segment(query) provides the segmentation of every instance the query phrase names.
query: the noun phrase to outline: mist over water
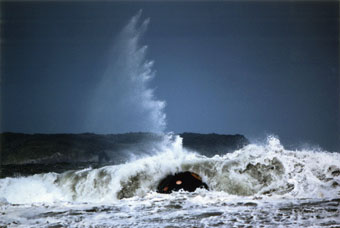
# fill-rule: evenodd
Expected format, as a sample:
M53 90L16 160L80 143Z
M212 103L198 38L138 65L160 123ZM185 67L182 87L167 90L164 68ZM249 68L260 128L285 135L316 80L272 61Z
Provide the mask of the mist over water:
M153 68L154 62L146 58L147 50L147 46L140 45L140 41L148 26L149 19L141 20L142 13L141 9L127 24L116 38L109 56L108 66L106 71L96 87L96 90L93 96L87 120L87 131L98 133L129 132L143 131L160 133L164 131L166 127L166 116L164 112L165 102L157 99L154 94L154 90L149 87L148 83L155 75Z

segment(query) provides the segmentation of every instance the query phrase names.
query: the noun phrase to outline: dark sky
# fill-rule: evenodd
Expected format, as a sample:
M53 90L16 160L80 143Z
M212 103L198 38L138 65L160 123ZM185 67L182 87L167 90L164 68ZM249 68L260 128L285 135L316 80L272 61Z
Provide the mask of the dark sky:
M156 76L149 85L154 91L155 98L166 102L167 127L165 131L182 132L186 131L205 133L241 133L251 139L262 139L268 134L276 134L286 146L296 146L304 144L317 145L331 151L340 151L339 72L339 6L338 2L314 1L265 2L194 1L104 2L80 1L38 2L1 2L1 131L36 133L88 132L93 130L86 128L86 117L91 108L89 104L97 84L110 63L110 50L115 44L117 36L133 15L142 9L142 17L151 19L148 29L141 43L149 46L147 57L155 61ZM132 127L128 123L119 126L108 122L112 133L139 130ZM104 133L97 128L95 133Z

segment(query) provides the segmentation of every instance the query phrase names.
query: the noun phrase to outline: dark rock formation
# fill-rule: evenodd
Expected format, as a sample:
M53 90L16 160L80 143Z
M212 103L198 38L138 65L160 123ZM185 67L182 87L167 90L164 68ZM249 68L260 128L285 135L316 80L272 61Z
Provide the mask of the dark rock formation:
M186 148L191 149L207 156L211 155L212 156L217 154L221 155L227 153L232 152L243 147L249 143L248 139L243 136L238 134L234 135L209 134L187 133L183 133L179 135L183 138L183 146Z
M192 192L196 190L198 188L204 188L208 190L208 187L206 183L202 182L202 181L201 177L197 174L192 172L187 171L185 172L177 173L174 175L169 175L162 180L159 184L157 190L158 193L170 193L174 191L178 191L182 189L186 191Z
M139 133L111 134L103 135L87 133L81 134L32 134L10 133L2 133L0 136L0 177L7 173L15 173L20 170L24 173L30 174L36 170L41 170L41 172L59 171L69 163L75 169L86 166L90 163L92 167L98 167L98 164L104 165L111 164L118 164L129 160L129 154L149 154L153 151L161 147L164 137L163 135L148 133ZM208 156L218 154L225 154L248 144L248 140L243 135L229 135L207 134L185 133L179 135L183 138L183 146L188 149L194 150L200 153Z
M128 152L135 151L142 153L147 153L154 147L163 140L163 136L150 133L138 133L116 134L101 135L88 133L80 134L32 134L10 133L1 133L0 138L1 164L13 164L46 163L69 162L109 162L120 163L125 161Z

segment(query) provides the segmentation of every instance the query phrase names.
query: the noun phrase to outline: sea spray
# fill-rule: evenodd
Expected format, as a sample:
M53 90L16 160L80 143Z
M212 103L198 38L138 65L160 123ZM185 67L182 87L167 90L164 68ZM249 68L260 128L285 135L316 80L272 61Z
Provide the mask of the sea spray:
M265 145L251 144L239 150L221 156L217 155L211 158L192 152L186 151L182 146L182 142L180 136L168 136L175 138L153 155L149 155L136 160L119 165L102 167L98 169L88 169L76 171L70 171L60 174L50 173L18 178L8 178L0 179L0 196L10 203L27 203L63 201L70 202L90 202L94 203L111 202L116 202L121 199L133 197L144 197L156 191L159 181L167 175L182 171L192 171L200 175L205 183L209 185L210 192L231 196L275 199L292 198L290 199L319 198L340 198L340 154L336 153L308 151L294 151L285 149L277 138L270 137Z
M135 132L139 131L160 133L164 131L166 127L166 116L164 112L165 102L156 99L153 89L149 88L149 82L155 75L153 68L154 62L146 59L147 50L147 46L141 46L140 41L147 28L149 23L149 19L141 21L142 11L140 10L128 23L122 30L115 40L109 56L109 61L107 69L97 85L91 104L87 122L87 131L101 133L124 132Z

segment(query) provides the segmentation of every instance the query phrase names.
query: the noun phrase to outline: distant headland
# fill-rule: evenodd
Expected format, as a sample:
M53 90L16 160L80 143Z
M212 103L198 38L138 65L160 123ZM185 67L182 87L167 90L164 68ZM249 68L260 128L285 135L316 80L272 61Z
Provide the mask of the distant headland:
M12 133L0 133L0 163L3 170L5 166L18 165L23 166L27 165L42 164L51 166L62 163L73 164L85 163L106 164L119 164L125 162L133 156L145 155L152 154L164 141L164 135L159 134L139 132L135 133L115 134L95 134L91 133L73 134L34 134ZM219 155L231 152L244 146L250 143L245 136L237 134L233 135L213 134L183 133L177 135L182 136L184 149L192 150L207 156Z

